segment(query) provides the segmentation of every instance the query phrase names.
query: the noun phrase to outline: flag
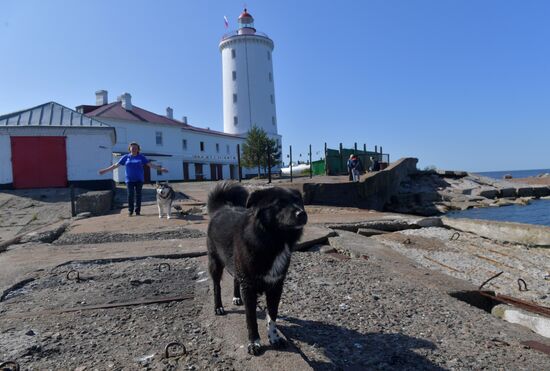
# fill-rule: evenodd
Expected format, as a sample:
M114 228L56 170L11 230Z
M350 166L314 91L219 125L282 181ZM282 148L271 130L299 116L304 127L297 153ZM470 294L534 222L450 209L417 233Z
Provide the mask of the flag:
M224 16L224 20L225 28L228 28L229 24L229 22L226 16Z

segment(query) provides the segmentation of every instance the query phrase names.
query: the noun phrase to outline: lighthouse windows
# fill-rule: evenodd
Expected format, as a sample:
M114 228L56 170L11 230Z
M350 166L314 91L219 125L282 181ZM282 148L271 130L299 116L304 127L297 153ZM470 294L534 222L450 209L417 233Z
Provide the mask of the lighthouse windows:
M275 125L276 125L276 120L275 116L272 116L272 124Z
M237 94L233 94L233 103L237 103Z
M268 77L270 82L274 81L273 80L272 74L270 71Z
M234 122L235 127L238 123L238 117L236 116L234 116L233 120Z
M236 55L236 53L235 49L231 49L231 55L232 59L235 59Z
M267 59L270 60L271 60L271 55L270 51L267 51Z
M270 101L273 105L274 103L274 96L272 93L270 96Z
M236 71L232 71L232 80L235 81L236 81L237 75Z

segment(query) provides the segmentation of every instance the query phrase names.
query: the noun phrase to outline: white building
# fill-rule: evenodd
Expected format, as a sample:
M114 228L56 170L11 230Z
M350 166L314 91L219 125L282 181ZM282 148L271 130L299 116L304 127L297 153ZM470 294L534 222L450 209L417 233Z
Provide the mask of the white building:
M33 188L66 187L71 184L82 188L101 189L110 189L114 185L111 180L98 175L98 169L111 161L113 148L116 141L115 129L97 120L85 116L73 110L54 102L50 102L35 107L0 116L0 177L0 188L14 188L18 189Z
M266 35L255 30L253 17L245 9L238 19L239 27L237 31L224 35L219 45L222 58L223 82L223 106L224 132L232 134L245 135L254 126L261 128L281 146L281 136L278 135L272 57L274 42Z
M234 179L238 178L238 172L237 145L244 142L245 137L192 126L188 124L185 117L180 121L173 118L173 111L169 106L165 115L160 115L141 108L133 104L131 95L127 93L120 96L117 101L109 103L107 91L101 90L96 93L96 105L82 105L77 107L77 111L87 116L101 121L115 128L117 135L117 141L113 148L113 162L118 161L122 155L128 153L128 144L133 141L140 144L142 154L152 161L168 169L169 173L160 173L145 166L145 182L154 181L170 180L174 181ZM111 177L118 182L123 182L125 177L125 167L120 167L114 171L114 176L108 173L104 175L105 179ZM111 160L103 164L109 165Z

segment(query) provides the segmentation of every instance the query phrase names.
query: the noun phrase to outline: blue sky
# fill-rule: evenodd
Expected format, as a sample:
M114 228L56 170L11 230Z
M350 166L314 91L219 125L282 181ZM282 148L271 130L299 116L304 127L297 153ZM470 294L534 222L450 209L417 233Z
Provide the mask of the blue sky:
M267 33L275 42L273 58L279 132L283 135L284 153L293 144L293 154L306 154L308 145L312 144L315 159L326 141L331 148L337 148L340 142L351 148L355 142L370 149L380 144L393 160L406 156L419 157L419 167L434 166L447 169L478 171L550 168L550 1L467 0L287 1L274 1L245 1L258 30ZM223 16L228 16L232 30L245 2L223 0L121 1L1 0L0 8L0 115L53 100L70 107L95 103L95 90L109 90L110 101L125 91L131 93L134 104L161 114L171 105L176 117L187 116L192 125L223 130L222 111L221 58L217 45L225 32Z

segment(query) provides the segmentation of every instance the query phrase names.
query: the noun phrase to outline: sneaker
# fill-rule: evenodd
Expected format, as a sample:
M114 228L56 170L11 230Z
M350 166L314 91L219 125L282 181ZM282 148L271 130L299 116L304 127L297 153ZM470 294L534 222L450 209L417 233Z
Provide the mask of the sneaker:
M128 212L128 216L130 217L133 216L133 212L129 211L131 212Z
M137 211L135 212L136 216L142 215L140 213L140 212L141 211Z

